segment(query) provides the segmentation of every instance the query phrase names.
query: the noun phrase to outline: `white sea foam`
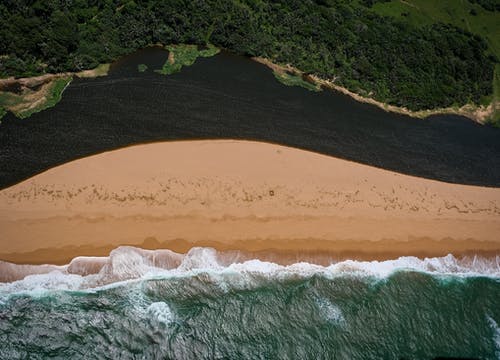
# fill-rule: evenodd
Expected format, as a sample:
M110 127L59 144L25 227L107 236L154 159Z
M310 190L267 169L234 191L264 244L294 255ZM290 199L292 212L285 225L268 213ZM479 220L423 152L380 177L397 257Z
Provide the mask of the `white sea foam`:
M173 321L173 314L168 304L164 302L153 302L147 309L147 313L150 317L153 323L158 323L162 324L167 325Z
M85 279L81 275L68 274L57 270L49 273L29 275L23 279L9 283L0 283L0 294L24 292L30 292L33 296L38 293L42 293L48 289L61 290L76 290L81 289Z
M68 265L59 267L48 273L49 268L45 265L39 267L40 273L36 274L38 267L11 264L0 262L5 272L2 276L7 279L17 276L20 280L0 284L0 294L10 294L19 292L47 290L77 290L92 289L121 284L125 281L130 281L153 278L188 277L206 274L208 280L219 285L224 290L252 287L266 280L285 280L310 277L316 275L332 278L340 276L356 276L384 278L399 270L410 270L439 275L470 276L487 276L500 279L500 256L493 258L471 257L458 259L451 255L438 258L401 257L395 260L379 261L359 261L349 260L332 263L329 267L303 262L286 266L255 259L242 262L230 262L224 255L211 248L193 248L185 255L166 250L147 250L126 246L112 250L109 257L77 257Z
M343 314L340 308L336 305L330 301L324 298L319 298L315 300L319 309L321 316L326 320L336 325L345 325L345 319Z
M223 269L223 267L219 263L217 259L217 251L212 248L206 248L196 247L191 249L184 257L179 267L178 266L178 271L188 271L198 269L212 270L219 271Z
M71 274L76 274L86 276L84 275L94 274L98 272L108 261L109 257L94 257L80 256L82 257L77 257L73 259L67 267L67 272Z
M491 317L487 315L487 320L490 326L493 331L493 340L495 344L496 351L495 352L497 359L500 359L500 329L498 325L495 320Z
M482 275L496 277L500 277L500 258L497 256L494 258L467 257L462 259L458 259L450 254L444 257L440 257L420 259L416 257L401 257L395 260L377 261L358 261L348 260L333 264L327 268L333 273L344 272L360 273L380 277L386 277L392 274L394 271L406 269L434 274L445 274L461 275L465 276L469 275L473 276Z

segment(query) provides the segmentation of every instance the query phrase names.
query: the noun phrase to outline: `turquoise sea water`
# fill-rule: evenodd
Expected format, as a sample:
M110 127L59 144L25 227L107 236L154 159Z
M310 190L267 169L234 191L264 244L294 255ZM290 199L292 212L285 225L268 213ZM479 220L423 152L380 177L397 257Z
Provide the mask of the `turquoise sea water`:
M440 357L500 359L500 259L456 259L452 256L430 259L404 258L382 262L341 261L326 267L307 263L282 266L257 260L234 262L211 249L194 249L184 256L166 250L152 251L123 247L112 252L110 258L77 258L68 266L55 268L44 274L36 274L37 268L8 267L23 280L0 284L0 359L46 358L79 359L428 359ZM101 264L100 270L91 272L97 264ZM24 278L23 272L32 273Z

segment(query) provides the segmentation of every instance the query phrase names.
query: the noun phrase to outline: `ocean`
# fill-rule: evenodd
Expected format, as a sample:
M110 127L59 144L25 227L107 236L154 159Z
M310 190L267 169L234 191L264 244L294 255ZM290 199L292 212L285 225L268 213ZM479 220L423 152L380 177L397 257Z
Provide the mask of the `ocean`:
M234 253L229 255L210 248L193 248L185 255L166 250L144 250L132 247L119 247L103 258L79 257L66 266L51 267L1 264L20 280L0 283L0 359L349 359L418 359L453 358L500 359L500 258L467 257L458 259L452 256L422 259L407 257L384 261L333 260L328 266L315 264L313 260L285 265L254 259L241 260Z

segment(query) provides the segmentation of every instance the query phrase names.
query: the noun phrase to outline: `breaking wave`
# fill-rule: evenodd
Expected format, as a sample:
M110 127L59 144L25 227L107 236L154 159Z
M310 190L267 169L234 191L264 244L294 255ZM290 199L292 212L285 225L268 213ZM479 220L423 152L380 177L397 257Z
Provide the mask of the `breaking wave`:
M201 359L225 358L322 359L418 359L449 358L498 359L500 355L500 302L500 275L499 258L468 257L458 258L451 256L423 259L406 257L385 261L333 261L329 264L318 265L311 260L285 265L253 258L250 254L222 252L209 248L194 248L184 255L167 250L147 250L131 247L118 247L107 257L78 257L65 266L32 266L0 263L0 273L6 282L0 284L0 359L35 358L86 359L90 358Z
M497 323L491 316L487 316L487 321L493 332L493 341L495 345L495 352L498 359L500 359L500 328Z
M300 262L285 266L276 263L252 259L241 261L241 257L217 251L212 248L192 248L187 254L180 254L166 249L160 250L148 250L127 246L122 246L113 250L108 257L77 257L65 266L43 265L18 265L6 262L0 262L0 295L5 295L22 292L37 292L47 290L90 290L129 281L158 278L168 278L198 276L202 274L212 278L222 289L237 288L246 288L268 281L282 281L307 278L318 275L331 279L340 276L352 276L385 278L398 271L417 271L439 276L451 275L455 277L485 276L500 279L500 257L485 258L477 256L457 258L452 255L441 257L420 259L416 257L401 257L395 260L377 261L357 261L353 260L333 261L328 267L306 262Z
M147 308L147 312L150 316L152 324L153 323L167 325L172 322L173 318L173 314L169 306L164 302L154 302Z

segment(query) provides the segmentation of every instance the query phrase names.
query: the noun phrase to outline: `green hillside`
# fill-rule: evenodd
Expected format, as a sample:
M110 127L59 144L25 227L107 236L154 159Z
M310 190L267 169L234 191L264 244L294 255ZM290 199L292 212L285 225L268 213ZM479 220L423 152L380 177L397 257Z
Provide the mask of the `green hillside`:
M497 59L500 59L500 12L497 12L500 5L500 1L493 0L489 1L445 0L394 0L390 1L381 1L376 3L372 6L372 10L380 15L393 17L393 18L419 28L438 23L444 23L452 25L472 33L478 35L486 41L488 45L488 52ZM481 103L486 104L493 100L500 101L500 65L497 61L495 68L494 85L494 95L483 98ZM496 5L497 11L486 10L495 8L493 5L484 7L480 5L482 2ZM495 121L500 121L500 114L497 112Z
M414 111L447 107L457 107L467 104L486 104L493 100L495 71L499 59L498 13L494 0L454 0L441 1L421 0L397 1L355 0L201 0L196 2L181 0L75 0L71 2L21 0L0 3L0 77L18 77L90 69L151 44L175 44L212 45L240 54L265 58L279 64L289 64L305 73L329 80L360 95ZM174 71L181 63L166 63L164 71ZM496 98L498 98L498 81L495 81Z

